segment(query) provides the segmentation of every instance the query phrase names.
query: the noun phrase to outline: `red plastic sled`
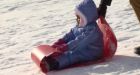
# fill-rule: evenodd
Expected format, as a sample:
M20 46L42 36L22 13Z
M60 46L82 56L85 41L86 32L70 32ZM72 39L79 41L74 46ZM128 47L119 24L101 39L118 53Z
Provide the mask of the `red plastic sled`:
M33 51L31 53L31 57L32 59L35 63L41 70L42 72L46 73L49 71L43 66L45 66L43 62L44 59L49 56L55 52L54 48L50 47L52 46L46 45L41 45L33 49Z
M111 28L104 18L102 17L101 16L98 20L98 25L103 34L104 46L104 53L102 59L101 59L98 61L92 61L84 63L76 64L71 67L74 67L79 66L83 66L91 64L99 63L107 60L112 58L114 55L116 51L117 47L117 41L115 36ZM47 45L40 45L31 52L31 57L32 59L38 66L42 71L42 72L47 73L47 69L44 68L44 64L42 63L43 59L44 59L49 56L55 52L54 48L51 47Z
M103 17L100 17L98 20L98 25L103 34L104 46L104 50L103 59L106 60L107 60L113 57L117 49L117 40L115 35L112 29L107 22Z

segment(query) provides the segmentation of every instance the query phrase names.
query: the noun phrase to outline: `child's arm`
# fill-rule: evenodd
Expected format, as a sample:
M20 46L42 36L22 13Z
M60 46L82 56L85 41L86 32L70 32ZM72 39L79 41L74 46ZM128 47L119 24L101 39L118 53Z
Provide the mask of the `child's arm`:
M55 42L52 46L54 48L55 48L60 45L65 44L65 43L64 39L59 39L59 40Z
M73 39L74 39L74 34L73 36L72 28L71 31L68 33L64 35L64 37L55 42L52 46L52 47L56 48L58 46L65 44Z
M63 38L61 39L65 39L63 40L67 43L72 40L76 38L75 37L73 33L73 29L71 29L69 33L65 34Z
M100 31L96 29L97 30L95 30L88 32L84 33L84 32L80 35L78 36L73 40L67 43L68 47L68 49L72 50L73 49L79 46L85 46L90 44L88 43L98 43L98 41L102 41L97 39L101 38L101 40L103 36L102 36Z
M73 33L73 29L71 29L71 31L69 33L65 34L63 38L60 39L51 46L54 48L58 48L56 49L60 52L63 52L67 50L68 46L67 47L67 43L75 38Z

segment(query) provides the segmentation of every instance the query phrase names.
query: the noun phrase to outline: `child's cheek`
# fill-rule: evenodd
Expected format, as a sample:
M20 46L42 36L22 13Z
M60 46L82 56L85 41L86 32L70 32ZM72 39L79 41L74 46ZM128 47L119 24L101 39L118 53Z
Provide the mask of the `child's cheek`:
M83 26L84 24L84 20L82 19L80 19L79 26Z
M78 26L80 24L80 20L78 19L76 19Z

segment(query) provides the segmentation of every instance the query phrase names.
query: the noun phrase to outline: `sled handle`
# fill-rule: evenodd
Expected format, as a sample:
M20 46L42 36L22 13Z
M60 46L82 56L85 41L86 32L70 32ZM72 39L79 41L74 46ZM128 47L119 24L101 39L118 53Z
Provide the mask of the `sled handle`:
M107 6L111 6L111 4L112 0L101 0L99 5L99 9L98 7L99 11L98 9L99 16L103 16L103 18L105 18L107 9Z

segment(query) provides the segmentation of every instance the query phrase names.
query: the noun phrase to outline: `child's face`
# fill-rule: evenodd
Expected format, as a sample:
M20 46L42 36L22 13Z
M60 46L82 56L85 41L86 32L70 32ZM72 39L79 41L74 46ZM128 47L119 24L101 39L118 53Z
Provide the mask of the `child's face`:
M77 19L76 20L79 27L82 27L84 23L84 20L78 15L76 15Z
M78 26L80 23L80 17L77 15L76 14L77 19L76 19Z

